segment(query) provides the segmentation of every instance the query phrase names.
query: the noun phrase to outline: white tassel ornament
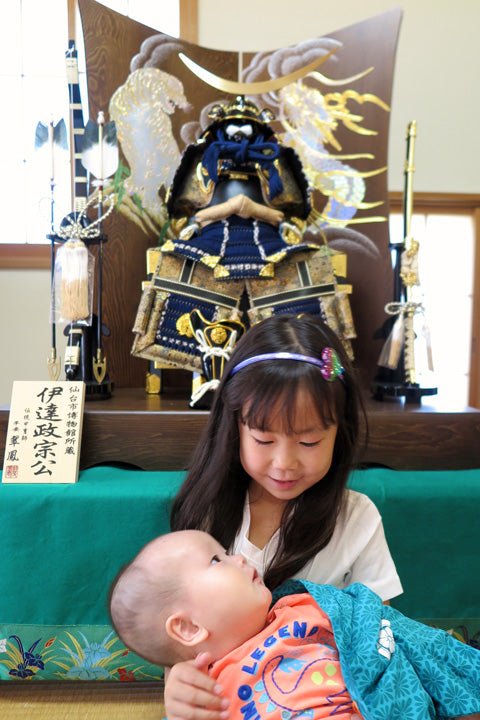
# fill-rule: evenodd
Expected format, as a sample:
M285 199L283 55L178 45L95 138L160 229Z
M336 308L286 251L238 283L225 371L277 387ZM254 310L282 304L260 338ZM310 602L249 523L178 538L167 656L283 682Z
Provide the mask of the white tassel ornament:
M89 255L88 250L84 242L78 239L73 239L66 242L58 251L57 258L61 275L60 292L60 314L63 319L72 322L85 319L90 315L89 300Z

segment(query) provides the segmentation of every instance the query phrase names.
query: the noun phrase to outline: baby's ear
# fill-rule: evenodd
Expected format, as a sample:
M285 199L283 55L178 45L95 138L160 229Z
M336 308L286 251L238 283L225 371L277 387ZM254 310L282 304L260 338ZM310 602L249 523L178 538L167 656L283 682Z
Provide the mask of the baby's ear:
M183 613L175 613L167 618L165 626L166 631L169 637L185 646L193 647L207 640L209 633L207 629L197 624Z

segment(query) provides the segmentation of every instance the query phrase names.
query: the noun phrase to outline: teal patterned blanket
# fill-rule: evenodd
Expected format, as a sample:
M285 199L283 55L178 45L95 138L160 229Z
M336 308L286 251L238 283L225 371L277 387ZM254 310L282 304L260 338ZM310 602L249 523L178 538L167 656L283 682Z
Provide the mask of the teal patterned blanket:
M308 591L330 618L334 632L346 685L366 720L423 720L451 718L480 712L480 651L454 638L448 633L410 619L392 607L384 605L378 596L362 584L356 583L344 590L326 585L318 585L305 581L288 581L274 594L274 601L285 595Z

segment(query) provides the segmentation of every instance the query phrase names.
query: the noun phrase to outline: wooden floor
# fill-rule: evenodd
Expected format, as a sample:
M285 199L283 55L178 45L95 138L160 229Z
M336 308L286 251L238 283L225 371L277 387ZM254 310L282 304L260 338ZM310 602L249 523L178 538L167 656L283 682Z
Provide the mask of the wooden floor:
M23 683L10 682L0 684L0 720L160 720L164 717L163 696L163 686L157 683L141 684L131 683L124 685L120 683L105 685L101 683L51 683L47 682Z

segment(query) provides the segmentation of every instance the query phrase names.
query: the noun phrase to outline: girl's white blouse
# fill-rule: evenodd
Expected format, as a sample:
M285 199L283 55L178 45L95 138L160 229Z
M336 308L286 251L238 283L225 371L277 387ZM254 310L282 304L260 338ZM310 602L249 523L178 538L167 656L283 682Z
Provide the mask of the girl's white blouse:
M384 600L388 600L403 593L403 589L388 547L380 514L373 502L364 494L347 489L344 507L339 515L333 535L329 543L294 576L321 584L330 584L342 589L355 582L360 582L368 586ZM230 552L243 555L247 560L262 576L277 547L279 530L275 533L263 549L259 549L250 542L248 538L250 523L250 508L248 498L244 508L242 524Z

